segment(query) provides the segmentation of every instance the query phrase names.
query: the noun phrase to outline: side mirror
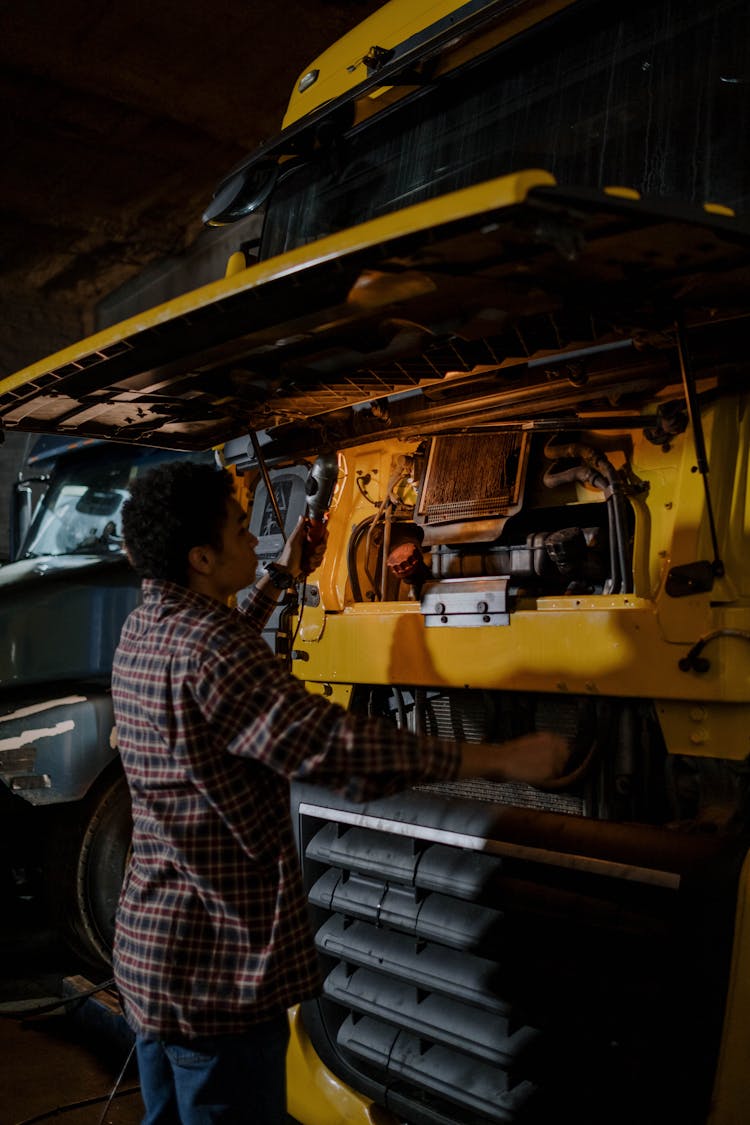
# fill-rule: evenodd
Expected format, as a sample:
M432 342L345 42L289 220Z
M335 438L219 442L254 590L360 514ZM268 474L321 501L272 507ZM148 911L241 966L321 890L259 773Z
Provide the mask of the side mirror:
M254 212L266 201L276 182L279 172L279 165L275 160L266 159L243 169L228 178L218 189L202 216L203 223L208 226L221 226L230 224Z

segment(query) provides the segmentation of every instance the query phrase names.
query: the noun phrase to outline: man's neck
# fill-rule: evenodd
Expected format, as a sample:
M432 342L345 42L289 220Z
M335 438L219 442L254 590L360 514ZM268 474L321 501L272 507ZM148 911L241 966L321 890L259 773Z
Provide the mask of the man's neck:
M193 571L189 573L187 587L194 592L217 601L224 605L227 604L231 594L226 592L218 586L211 576L203 575Z

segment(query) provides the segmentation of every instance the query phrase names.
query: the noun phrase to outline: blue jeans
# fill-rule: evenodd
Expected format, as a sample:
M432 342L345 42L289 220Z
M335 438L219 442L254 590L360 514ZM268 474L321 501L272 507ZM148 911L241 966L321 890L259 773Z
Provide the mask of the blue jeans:
M285 1014L261 1024L242 1034L208 1037L178 1042L168 1042L137 1036L136 1047L145 1112L142 1125L286 1125L285 1057L289 1038L288 1020Z

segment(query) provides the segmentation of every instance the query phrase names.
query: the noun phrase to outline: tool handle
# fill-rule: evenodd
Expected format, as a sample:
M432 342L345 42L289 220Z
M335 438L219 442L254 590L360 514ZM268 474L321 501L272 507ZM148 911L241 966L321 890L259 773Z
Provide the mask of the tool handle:
M309 575L314 568L312 560L314 553L326 536L326 518L312 517L308 516L305 521L305 536L302 554L302 570L305 575Z

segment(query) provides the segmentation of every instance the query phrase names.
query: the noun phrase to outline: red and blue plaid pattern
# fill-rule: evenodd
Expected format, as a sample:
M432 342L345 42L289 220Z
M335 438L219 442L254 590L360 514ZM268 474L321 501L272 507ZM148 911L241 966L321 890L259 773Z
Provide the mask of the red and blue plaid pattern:
M343 792L358 802L420 782L456 776L458 748L434 739L419 739L382 721L353 715L306 690L269 651L259 632L276 603L256 590L239 611L172 583L145 580L143 602L126 621L114 662L112 686L119 747L133 802L133 850L118 909L114 962L117 981L131 1025L140 1033L166 1039L240 1032L319 991L319 976L289 812L289 780L308 779Z

